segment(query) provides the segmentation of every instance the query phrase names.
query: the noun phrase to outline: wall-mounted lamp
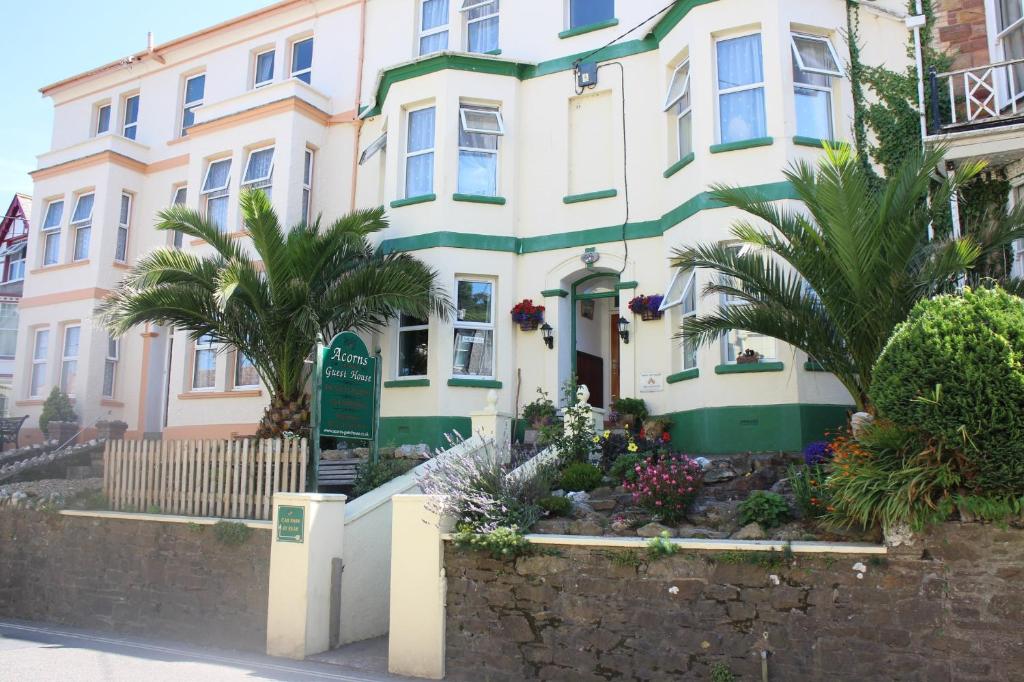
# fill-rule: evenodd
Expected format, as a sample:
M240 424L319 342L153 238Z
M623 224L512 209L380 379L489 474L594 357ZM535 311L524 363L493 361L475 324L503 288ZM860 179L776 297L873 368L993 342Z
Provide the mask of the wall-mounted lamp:
M545 322L540 328L542 332L542 337L544 342L549 349L553 349L553 328L549 324Z
M618 333L620 338L624 344L628 344L630 335L628 329L629 321L622 316L618 317Z

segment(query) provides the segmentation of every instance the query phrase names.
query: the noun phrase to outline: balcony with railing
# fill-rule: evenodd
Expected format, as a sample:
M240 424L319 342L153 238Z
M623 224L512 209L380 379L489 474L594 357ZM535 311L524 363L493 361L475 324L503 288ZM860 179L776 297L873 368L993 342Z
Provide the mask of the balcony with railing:
M1024 123L1024 59L1014 59L976 67L940 73L936 73L934 69L929 74L931 101L929 133L935 135L960 131L993 128Z

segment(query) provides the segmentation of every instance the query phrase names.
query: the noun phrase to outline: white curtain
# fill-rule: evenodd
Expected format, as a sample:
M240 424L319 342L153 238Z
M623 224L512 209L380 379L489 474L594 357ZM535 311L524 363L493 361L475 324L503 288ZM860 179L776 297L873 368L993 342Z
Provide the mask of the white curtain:
M448 8L448 0L422 0L421 33L447 25L449 21ZM447 30L420 37L420 55L423 55L444 50L448 48L448 31Z
M430 152L408 156L406 166L406 197L413 197L431 193L433 189L433 168L434 154ZM410 112L408 119L408 134L407 149L409 153L420 152L434 147L435 109L431 107Z
M73 223L83 222L91 219L94 202L94 194L82 195L77 201L74 214L72 218Z
M725 143L766 136L765 108L763 86L757 86L719 95L721 142ZM720 91L763 82L762 56L760 34L717 42L718 71L718 86Z
M209 166L206 179L202 191L205 193L214 190L221 189L227 185L231 163L230 159L214 162Z
M499 9L499 4L498 0L480 5L465 11L467 21L468 33L468 51L478 53L489 52L498 49L499 45L498 37L499 23L498 13Z
M243 182L247 184L253 182L264 180L270 176L274 152L274 148L270 148L251 153Z

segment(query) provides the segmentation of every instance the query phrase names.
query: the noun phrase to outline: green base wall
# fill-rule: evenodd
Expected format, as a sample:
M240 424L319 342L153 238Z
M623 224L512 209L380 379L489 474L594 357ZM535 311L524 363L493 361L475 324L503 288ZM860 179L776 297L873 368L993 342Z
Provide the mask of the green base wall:
M852 406L844 405L783 404L779 405L737 406L699 409L663 415L672 421L671 433L674 449L691 454L726 454L769 451L798 452L809 443L823 438L826 432L836 430L844 426Z
M426 443L433 449L449 446L444 435L456 431L466 438L470 438L472 434L471 418L466 417L444 416L430 416L426 417L380 417L379 443L380 447L396 447L401 445Z

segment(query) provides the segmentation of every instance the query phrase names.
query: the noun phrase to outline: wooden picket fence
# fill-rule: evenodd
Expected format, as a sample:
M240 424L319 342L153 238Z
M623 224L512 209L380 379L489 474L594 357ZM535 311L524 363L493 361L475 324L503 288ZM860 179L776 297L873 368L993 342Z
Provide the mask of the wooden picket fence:
M104 492L113 510L146 512L154 509L166 514L227 518L268 519L272 517L271 497L276 492L304 492L306 488L308 444L306 439L260 440L115 440L107 442L104 454Z

